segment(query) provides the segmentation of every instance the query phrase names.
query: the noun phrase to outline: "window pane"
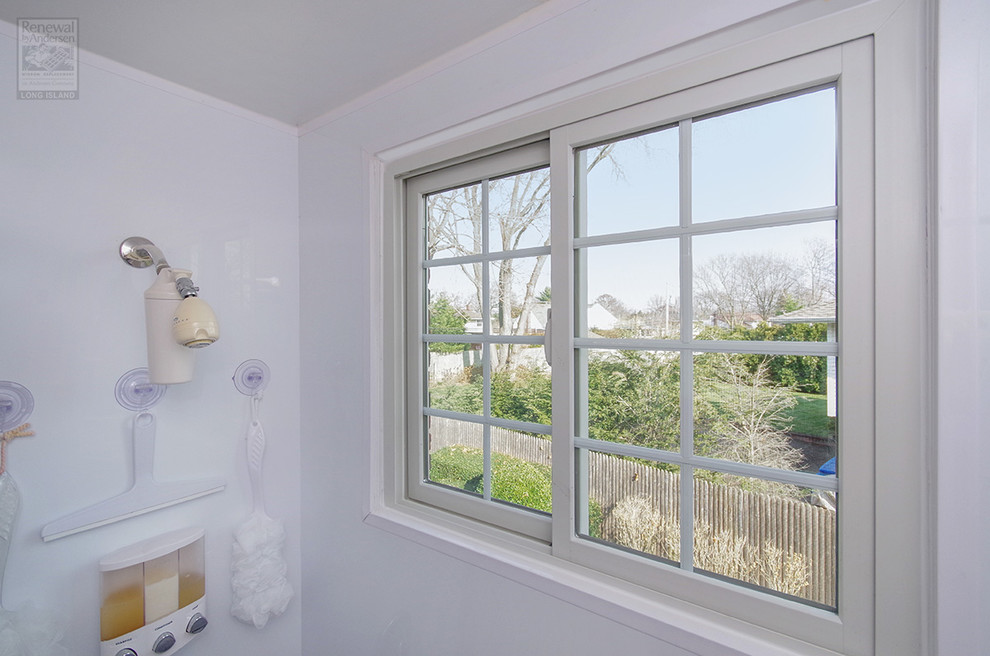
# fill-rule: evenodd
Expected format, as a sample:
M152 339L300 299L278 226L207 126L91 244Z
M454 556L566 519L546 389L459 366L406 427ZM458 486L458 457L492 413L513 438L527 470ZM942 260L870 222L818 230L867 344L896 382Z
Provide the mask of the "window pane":
M426 269L428 303L427 308L428 334L460 334L481 332L481 296L483 263L430 267Z
M549 214L550 194L550 180L549 167L489 181L489 253L550 245L550 218Z
M584 299L586 322L577 321L578 337L641 338L676 338L679 333L679 278L678 239L665 240L584 248L580 253L586 257L587 292Z
M551 440L547 437L527 434L492 426L491 431L492 465L492 498L526 508L550 514L552 505L551 462Z
M586 363L584 375L588 392L587 403L587 422L577 422L588 426L589 438L630 444L669 451L678 451L680 442L680 370L678 353L669 351L636 351L591 350L580 352Z
M436 417L429 417L430 446L428 457L429 481L484 496L484 432L489 430L491 447L491 498L503 502L548 514L551 510L551 451L549 438L517 432L497 427Z
M437 417L427 417L429 446L428 453L428 481L479 494L483 494L483 426L479 424Z
M697 469L694 478L694 568L780 592L832 608L836 607L836 514L831 493Z
M480 183L468 186L426 196L427 219L426 234L426 259L451 257L482 253L482 189Z
M492 345L493 359L491 390L491 416L500 418L551 425L551 387L550 368L546 361L542 346L496 344Z
M578 236L596 235L672 226L679 224L678 128L670 128L578 151L582 154L578 159L587 169L587 226L576 231Z
M550 298L550 262L548 256L513 258L492 262L490 268L491 334L531 336L544 334Z
M757 340L826 341L825 325L812 330L795 327L800 324L815 323L835 325L836 279L835 221L813 223L697 236L692 238L694 315L698 339L738 339ZM770 324L759 329L761 322Z
M692 127L692 210L694 222L767 214L836 205L836 126L834 89L826 89L696 121Z
M473 345L460 343L430 342L427 346L427 388L428 392L427 407L438 409L475 414L481 414L483 410L482 399L482 350Z
M679 560L680 547L679 506L679 467L668 464L628 459L593 451L587 451L588 471L586 507L579 509L579 515L587 515L587 531L580 534L622 547L675 562Z
M427 334L436 335L459 335L466 334L473 323L477 313L467 308L466 304L450 296L445 290L435 294L431 293L431 299L427 307Z
M829 376L834 382L834 368L830 373L828 357L748 354L704 353L694 355L694 450L697 455L788 470L818 473L821 466L836 455L836 429L834 387L829 385Z

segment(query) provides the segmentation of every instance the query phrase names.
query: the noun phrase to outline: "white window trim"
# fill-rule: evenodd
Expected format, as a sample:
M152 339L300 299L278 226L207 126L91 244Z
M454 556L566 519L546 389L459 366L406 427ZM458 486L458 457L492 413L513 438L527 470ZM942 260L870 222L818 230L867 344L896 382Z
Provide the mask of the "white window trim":
M928 111L930 83L925 64L930 33L930 5L924 0L879 0L824 16L818 3L806 3L633 64L587 84L576 85L567 103L560 103L562 91L534 101L542 105L537 112L527 104L413 145L368 158L372 189L371 208L376 228L372 275L384 294L373 310L372 321L384 328L373 357L372 391L382 415L371 449L371 486L366 522L700 654L821 654L834 652L606 576L550 556L550 547L408 501L403 491L402 377L397 338L404 334L401 293L395 288L396 268L401 269L401 239L394 218L401 215L404 200L395 193L395 179L434 162L450 160L595 114L861 37L873 36L875 57L876 141L876 228L887 246L876 253L877 300L872 310L881 339L877 340L875 358L877 385L885 391L876 398L877 451L886 455L875 464L876 479L885 482L876 489L876 537L874 573L876 600L870 619L874 635L868 653L908 655L930 653L934 644L931 556L932 488L927 468L932 447L933 297L931 293Z
M454 167L445 168L410 179L406 185L407 230L415 230L417 235L406 242L406 280L419 280L422 270L427 219L423 199L429 194L536 167L546 167L549 163L549 143L545 140L497 153ZM440 486L427 483L426 458L421 456L407 458L406 491L410 498L499 525L511 530L549 541L551 536L550 518L506 504L499 504ZM417 447L423 431L421 409L425 398L422 332L426 322L423 288L410 284L406 286L407 316L411 324L406 337L406 349L410 362L415 361L417 365L409 367L406 386L408 450ZM489 333L471 338L485 344L483 360L488 361L490 349L487 344L513 342L518 343L543 341L532 337L521 338ZM533 251L549 255L549 246L500 254L489 250L477 257L504 256L521 257ZM488 436L490 426L509 423L491 416L474 418ZM443 264L466 261L464 257L447 259L440 258L431 262ZM433 410L427 414L443 417L445 412ZM548 428L534 425L527 429L539 431Z
M849 219L840 219L840 308L843 372L840 398L840 434L852 439L841 440L842 498L857 501L840 504L838 519L839 600L837 614L779 600L740 586L691 574L682 569L660 566L574 535L569 522L554 522L553 553L578 563L661 590L709 608L831 648L853 654L869 654L872 643L872 564L855 558L854 554L873 551L873 435L873 185L842 186L874 178L872 150L862 144L872 142L872 40L865 38L750 71L551 131L551 167L554 172L565 169L558 182L570 193L554 195L553 289L568 289L573 273L574 222L573 211L574 182L573 149L671 123L706 112L779 96L837 81L838 116L844 124L839 132L839 212ZM570 478L555 486L554 517L573 515L576 503L569 493L578 489L573 443L564 437L578 435L570 405L573 354L577 343L572 316L567 312L554 312L552 334L559 337L554 347L554 448L555 477L563 470ZM691 516L691 496L684 493L682 484L682 519ZM764 476L755 469L736 465L743 475ZM683 550L691 549L690 530L682 533ZM769 343L768 352L782 345ZM718 224L700 225L702 230Z

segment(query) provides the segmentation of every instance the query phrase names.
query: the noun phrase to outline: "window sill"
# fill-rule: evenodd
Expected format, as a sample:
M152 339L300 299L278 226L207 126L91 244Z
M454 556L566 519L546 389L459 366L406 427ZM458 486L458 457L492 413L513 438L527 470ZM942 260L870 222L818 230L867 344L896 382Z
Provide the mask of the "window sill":
M788 637L588 569L553 556L548 546L537 541L446 514L410 501L403 501L395 506L379 505L365 517L365 523L588 611L667 643L703 656L835 656L836 652Z

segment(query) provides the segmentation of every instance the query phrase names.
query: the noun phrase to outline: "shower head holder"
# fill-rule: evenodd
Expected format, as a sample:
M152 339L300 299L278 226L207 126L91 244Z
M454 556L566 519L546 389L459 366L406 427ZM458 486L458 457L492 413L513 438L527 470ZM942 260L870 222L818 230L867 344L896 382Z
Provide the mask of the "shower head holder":
M129 265L136 268L145 268L154 264L156 268L156 273L160 273L162 269L170 267L161 250L148 239L137 236L126 238L120 245L120 256Z
M158 403L164 395L167 388L165 385L155 384L150 381L148 368L141 367L130 370L121 376L118 380L115 387L115 396L118 402L123 408L137 412L146 411Z
M0 433L12 429L24 423L31 414L34 408L34 398L30 391L21 384L10 381L0 381Z
M238 391L245 395L252 396L261 392L266 388L270 379L270 370L266 363L261 360L255 359L243 361L237 368L233 377L233 381L235 386Z

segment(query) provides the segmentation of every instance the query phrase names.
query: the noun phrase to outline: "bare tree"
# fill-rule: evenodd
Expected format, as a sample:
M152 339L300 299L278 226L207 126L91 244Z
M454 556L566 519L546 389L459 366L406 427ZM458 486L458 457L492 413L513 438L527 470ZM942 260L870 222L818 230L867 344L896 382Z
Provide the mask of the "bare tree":
M481 253L483 244L483 184L488 184L490 252L513 251L522 247L550 245L549 203L550 199L550 169L544 168L487 181L427 196L427 257L455 257ZM541 292L540 279L547 260L546 254L524 259L508 257L491 263L490 277L491 332L503 335L516 335L525 330L527 317ZM481 311L484 306L484 268L487 263L476 262L459 265L475 291L471 304ZM608 144L589 151L587 158L588 171L609 158L614 146ZM516 348L497 348L493 364L498 370L510 367Z
M804 262L805 283L806 287L803 295L805 304L812 305L830 301L834 303L836 296L836 252L834 242L820 238L807 241Z
M738 256L738 265L741 282L752 304L751 310L764 321L780 312L786 300L798 291L800 278L800 270L787 259L773 253L749 254Z
M739 275L736 255L719 254L696 268L694 280L694 296L696 304L695 313L707 317L711 317L716 321L732 326L740 324L751 302Z
M480 253L482 248L481 193L480 185L475 184L452 191L429 195L426 200L427 206L426 256L429 260L438 257L454 257ZM460 264L461 269L468 278L478 281L475 297L464 309L481 311L481 297L480 282L482 278L482 263Z
M756 315L762 320L767 320L780 312L785 302L801 290L801 270L788 259L774 253L738 254L718 254L697 268L694 280L697 311L701 316L712 316L718 321L730 326L740 325L748 313Z
M544 168L434 194L427 197L427 257L457 257L483 253L485 225L483 221L483 183L488 185L488 220L489 252L514 251L524 243L528 246L549 245L549 170ZM520 334L524 327L524 318L535 303L539 281L547 259L547 255L539 255L528 261L509 257L492 262L489 277L490 324L492 333L506 335ZM470 306L480 312L484 307L484 268L490 264L483 262L473 262L458 265L474 291ZM509 366L514 350L510 348L497 348L494 365L499 369Z
M772 386L769 381L768 361L764 358L752 372L735 354L709 353L699 363L698 377L703 383L702 388L712 397L708 400L717 406L720 418L711 426L706 440L705 455L733 461L795 471L803 462L803 455L799 450L791 446L787 432L790 428L787 413L797 402L788 388Z

